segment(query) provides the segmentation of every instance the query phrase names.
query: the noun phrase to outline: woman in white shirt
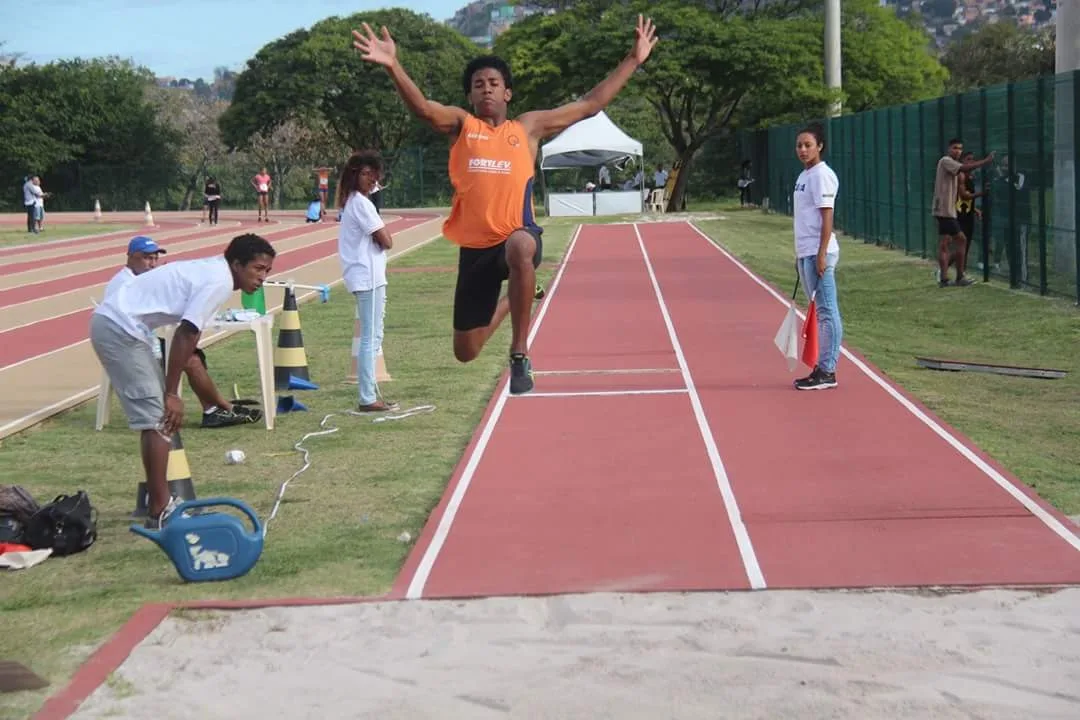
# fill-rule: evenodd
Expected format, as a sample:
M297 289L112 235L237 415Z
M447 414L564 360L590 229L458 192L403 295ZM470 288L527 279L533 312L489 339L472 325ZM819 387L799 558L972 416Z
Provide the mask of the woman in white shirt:
M814 122L799 133L796 139L796 155L805 168L796 181L794 189L794 238L798 272L807 298L814 298L816 303L819 349L818 361L809 376L795 380L794 387L800 390L816 390L836 387L836 368L842 336L842 321L838 306L835 270L838 263L840 250L833 228L833 213L839 185L837 175L820 157L826 145L824 129Z
M386 251L392 247L392 238L369 196L375 186L381 172L381 161L375 153L358 152L349 157L341 173L336 195L337 206L342 210L339 231L339 257L346 289L356 297L357 313L361 327L357 357L360 412L382 412L396 409L398 405L379 398L375 378L375 360L382 343L386 287Z

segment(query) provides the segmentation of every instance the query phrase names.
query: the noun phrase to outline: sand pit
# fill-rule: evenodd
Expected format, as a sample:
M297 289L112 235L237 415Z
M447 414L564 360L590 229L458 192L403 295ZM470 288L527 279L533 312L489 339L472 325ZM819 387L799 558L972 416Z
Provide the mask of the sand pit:
M999 590L941 595L882 592L788 592L562 596L545 598L410 602L180 614L163 622L72 717L77 718L323 718L619 718L769 718L964 718L1080 718L1080 588L1042 594Z

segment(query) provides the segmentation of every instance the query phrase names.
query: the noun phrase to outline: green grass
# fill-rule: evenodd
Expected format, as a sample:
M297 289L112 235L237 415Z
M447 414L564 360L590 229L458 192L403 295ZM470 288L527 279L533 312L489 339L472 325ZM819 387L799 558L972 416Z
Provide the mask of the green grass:
M107 234L135 230L136 226L91 223L81 224L49 224L47 217L43 232L38 234L27 233L23 222L15 226L0 228L0 247L30 244L42 244L58 240L86 236Z
M844 344L859 352L948 423L956 428L1066 514L1080 513L1080 356L1080 313L1070 301L1010 290L1005 282L993 281L964 288L937 289L931 262L841 236L841 259L837 271L840 307L844 320ZM721 220L699 221L698 226L789 298L795 283L791 218L731 207ZM976 373L954 373L920 369L915 363L916 356L1063 369L1070 373L1065 380L1044 380ZM800 290L798 304L807 305Z
M64 685L81 662L144 603L215 598L370 595L387 592L411 545L396 540L403 530L416 537L439 499L505 367L510 327L505 323L479 359L465 366L454 361L451 347L451 317L455 273L438 271L391 274L385 334L386 360L394 380L383 387L385 395L407 407L436 404L436 412L387 423L338 414L326 422L341 429L336 434L307 440L312 466L290 483L277 517L270 523L266 547L257 567L245 577L225 583L183 584L162 551L128 531L137 482L143 477L136 433L129 431L114 397L111 426L95 433L93 402L58 416L29 431L2 441L0 472L3 482L24 485L40 502L84 488L100 513L98 543L83 554L50 560L29 570L5 574L0 585L0 658L21 662L53 683L47 690L0 695L0 717L23 717ZM311 376L321 390L295 393L310 411L280 415L275 430L267 433L263 425L199 430L196 401L186 389L187 419L181 435L199 496L238 496L266 519L281 483L301 467L302 457L292 449L304 434L318 430L324 415L356 407L356 386L343 384L349 368L355 306L344 292L335 288L330 303L301 305L302 330ZM207 353L211 375L228 396L235 381L244 397L258 396L252 334L244 332L211 347ZM454 254L442 239L390 264L446 265ZM566 222L547 224L544 261L555 265L564 253L573 225ZM226 450L242 448L248 457L243 465L225 465ZM551 282L551 266L539 272L540 281Z

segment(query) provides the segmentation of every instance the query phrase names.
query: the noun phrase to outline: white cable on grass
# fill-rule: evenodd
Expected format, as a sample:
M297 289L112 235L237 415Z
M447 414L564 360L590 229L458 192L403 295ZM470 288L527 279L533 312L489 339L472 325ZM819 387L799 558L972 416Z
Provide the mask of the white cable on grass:
M309 438L328 435L338 432L339 428L335 427L312 432L305 435L294 445L294 449L304 454L304 465L281 485L271 513L264 524L263 536L266 537L270 521L276 516L286 488L290 482L310 467L310 451L302 445ZM372 419L373 423L398 420L416 415L429 413L435 410L435 405L421 405L395 414L381 415ZM377 289L373 287L371 291L370 314L366 327L373 345L375 338L375 293ZM353 338L353 354L357 359L357 382L361 382L360 338ZM320 428L324 428L328 419L336 414L344 414L354 416L366 416L370 413L349 410L338 413L327 414L320 423ZM369 258L369 267L373 267L374 238L368 248ZM376 398L387 402L376 379L375 384ZM375 350L376 357L381 351L381 344ZM357 297L357 316L359 319L359 300ZM385 317L385 299L384 297L383 313Z
M351 410L326 414L318 426L323 429L305 434L293 447L297 451L303 454L303 466L281 484L272 510L269 516L263 524L263 538L267 536L270 522L276 517L286 489L290 482L311 467L310 450L302 445L310 438L331 435L341 430L338 426L326 427L327 421L332 417L339 414L355 416L366 416L370 414ZM382 422L388 420L398 420L415 415L429 413L435 410L435 405L421 405L394 415L386 415L372 418L373 423Z

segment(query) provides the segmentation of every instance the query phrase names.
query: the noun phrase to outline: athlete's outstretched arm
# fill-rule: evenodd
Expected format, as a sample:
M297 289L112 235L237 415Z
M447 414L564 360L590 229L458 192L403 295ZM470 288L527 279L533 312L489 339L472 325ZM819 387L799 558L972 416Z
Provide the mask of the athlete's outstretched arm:
M542 139L560 132L574 123L594 115L606 108L627 83L639 66L645 62L657 41L652 20L639 15L636 30L636 41L631 51L609 75L582 98L554 109L528 112L518 118L534 138Z
M365 35L353 29L353 47L363 52L362 59L384 66L395 85L399 94L411 112L439 132L455 135L459 131L466 114L461 108L446 106L426 98L402 67L396 56L396 46L385 25L381 29L381 38L376 36L373 30L367 23L363 23Z

